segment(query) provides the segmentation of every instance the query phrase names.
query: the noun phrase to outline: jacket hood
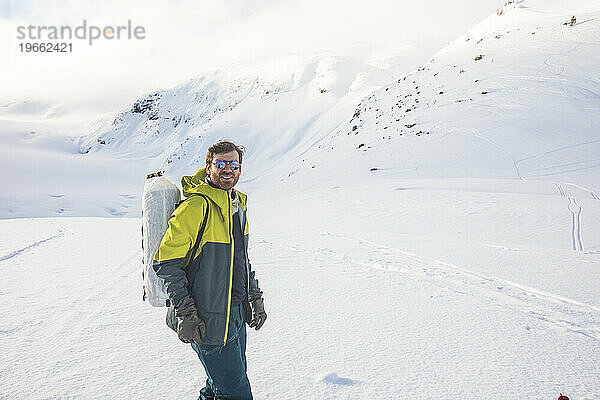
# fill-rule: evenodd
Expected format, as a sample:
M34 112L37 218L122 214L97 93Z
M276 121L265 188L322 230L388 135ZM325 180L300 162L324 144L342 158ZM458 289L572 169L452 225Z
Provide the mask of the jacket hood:
M223 211L227 211L229 200L227 191L213 187L203 181L207 175L205 168L201 168L192 176L183 176L181 182L184 196L188 198L195 195L205 195L218 205ZM233 190L238 194L240 204L246 209L246 200L247 196L234 188Z

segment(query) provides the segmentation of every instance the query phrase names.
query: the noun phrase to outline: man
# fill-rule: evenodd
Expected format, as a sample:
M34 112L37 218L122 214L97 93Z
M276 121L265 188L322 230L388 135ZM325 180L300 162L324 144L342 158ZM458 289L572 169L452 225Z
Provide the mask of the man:
M262 295L247 256L248 240L248 223L246 217L246 195L233 189L240 177L243 149L228 141L221 141L208 148L205 168L198 170L195 175L182 177L183 192L187 199L174 211L152 266L159 277L164 280L170 304L167 314L167 324L176 331L180 340L191 345L198 355L207 373L206 386L201 390L199 399L253 399L246 371L247 367L245 354L246 340L245 322L258 331L266 319Z

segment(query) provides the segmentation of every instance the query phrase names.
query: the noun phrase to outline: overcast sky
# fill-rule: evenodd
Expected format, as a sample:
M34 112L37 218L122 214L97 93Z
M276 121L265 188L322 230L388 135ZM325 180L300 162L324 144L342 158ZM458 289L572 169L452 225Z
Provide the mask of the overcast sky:
M54 104L62 103L69 112L88 112L99 113L121 109L141 95L156 89L168 88L210 69L226 67L233 63L248 63L259 59L266 60L290 54L349 54L394 64L401 70L425 61L436 51L502 6L503 0L469 0L459 1L437 0L370 0L366 1L338 0L131 0L125 1L59 0L0 0L0 106L12 101L33 100L40 103ZM72 40L73 53L21 53L20 44L28 41L17 39L17 26L80 26L83 20L98 27L125 25L130 19L133 26L143 26L146 38L139 40L99 40L89 47L86 41Z

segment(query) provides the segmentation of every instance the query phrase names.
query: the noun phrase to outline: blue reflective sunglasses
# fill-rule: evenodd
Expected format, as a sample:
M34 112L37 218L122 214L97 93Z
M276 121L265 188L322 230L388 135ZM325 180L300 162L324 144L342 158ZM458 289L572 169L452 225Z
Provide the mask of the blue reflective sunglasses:
M242 165L236 160L227 161L225 160L218 159L213 162L213 165L218 169L224 169L226 165L230 166L232 170L237 170Z

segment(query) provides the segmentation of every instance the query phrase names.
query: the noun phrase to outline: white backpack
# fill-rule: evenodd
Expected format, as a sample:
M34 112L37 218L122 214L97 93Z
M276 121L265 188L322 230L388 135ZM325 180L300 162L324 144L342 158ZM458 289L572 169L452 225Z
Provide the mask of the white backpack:
M152 266L153 260L168 226L168 220L181 201L181 194L179 188L161 172L148 174L145 181L142 198L142 243L143 257L142 262L143 300L149 302L152 306L159 307L169 306L169 300L163 280L157 276Z

